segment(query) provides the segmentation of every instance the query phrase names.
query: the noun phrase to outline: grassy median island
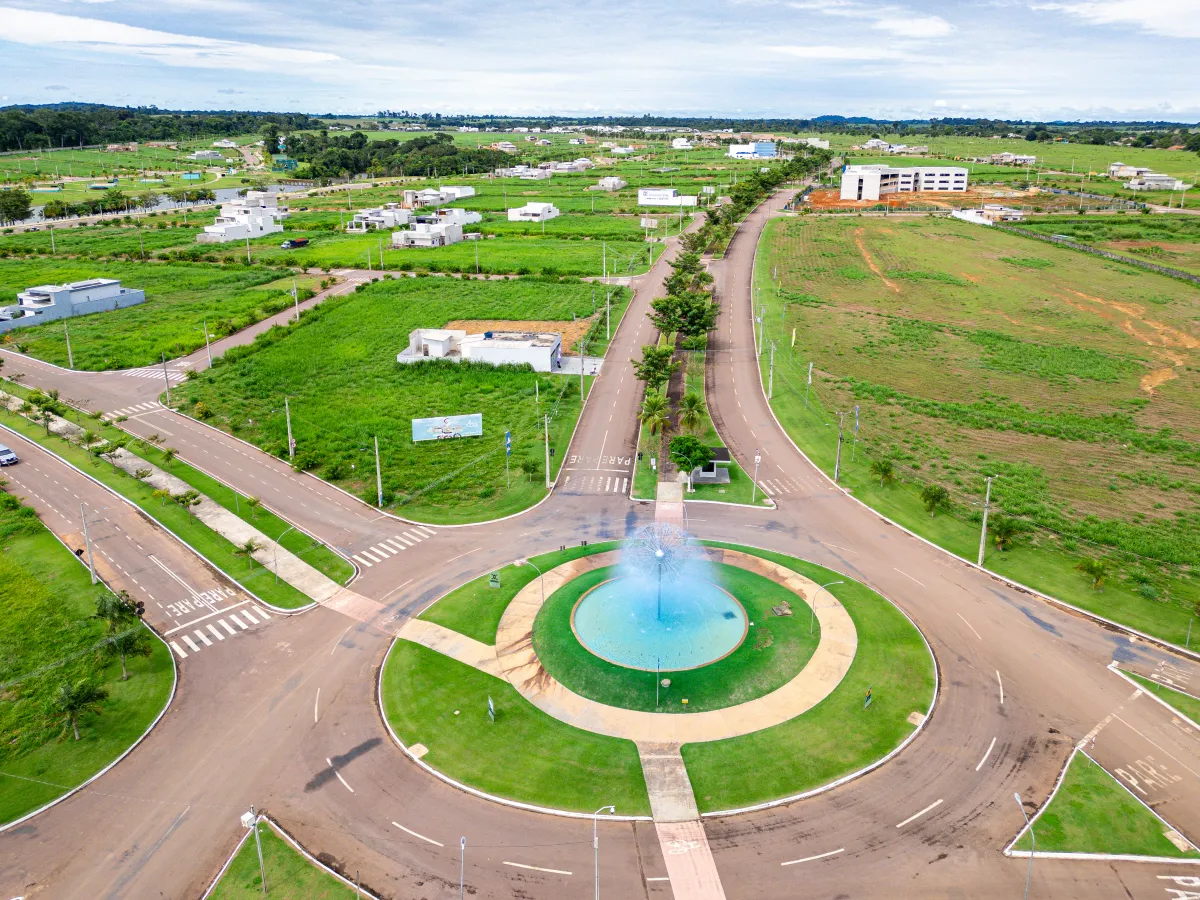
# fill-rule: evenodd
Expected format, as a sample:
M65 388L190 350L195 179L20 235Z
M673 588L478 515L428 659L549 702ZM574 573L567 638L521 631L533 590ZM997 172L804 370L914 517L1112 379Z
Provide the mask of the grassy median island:
M1200 723L1200 699L1181 690L1172 688L1132 672L1122 670L1122 673L1129 677L1146 690L1163 700L1194 722Z
M661 673L672 681L669 688L656 695L656 673L637 670L607 662L585 648L573 632L571 620L575 607L587 591L619 575L619 566L609 566L582 574L555 591L540 610L533 629L534 648L547 672L571 691L603 704L644 711L683 714L733 706L769 693L793 678L806 664L820 642L820 625L815 623L810 637L808 607L791 591L765 577L731 565L711 563L713 582L737 599L752 623L744 640L727 657L695 669ZM793 605L794 616L771 616L770 609L786 602Z
M579 377L535 373L525 366L498 366L437 360L400 365L395 356L407 347L412 329L442 326L451 321L535 321L585 329L581 320L594 316L592 284L544 279L485 281L432 277L380 281L349 296L327 300L304 316L299 325L269 330L248 347L231 349L213 369L181 385L174 393L183 410L278 455L285 455L287 433L283 397L289 397L297 464L373 503L376 499L374 440L378 436L385 504L405 517L446 524L490 519L523 510L545 497L544 451L540 428L549 414L552 475L560 466L581 407ZM483 414L483 437L413 442L411 419L473 413ZM512 455L505 479L504 431L512 432Z
M1033 824L1037 852L1125 854L1143 856L1194 859L1200 856L1194 849L1181 850L1164 835L1168 827L1109 773L1082 752L1073 755L1063 782L1051 802ZM1032 844L1027 830L1014 845L1014 849L1030 851Z
M987 476L993 475L986 567L1076 605L1181 645L1200 598L1200 512L1195 503L1200 442L1194 411L1200 404L1200 345L1194 332L1195 285L1000 231L940 217L900 220L801 217L770 222L758 254L755 282L765 308L766 338L777 341L773 409L792 440L829 475L834 471L839 411L846 413L840 482L862 501L940 546L975 560ZM815 363L812 389L806 387L808 362ZM854 444L855 408L860 426Z
M209 900L261 900L263 892L261 871L265 870L268 896L282 900L348 900L357 896L355 888L347 885L310 862L284 839L268 823L260 823L258 827L264 863L260 870L256 843L252 834L242 843L228 868L214 887Z
M0 825L20 817L82 783L116 758L143 734L168 701L175 676L169 650L159 639L146 635L149 656L128 658L129 679L122 681L119 661L100 655L106 626L92 617L98 598L110 594L103 585L92 586L87 569L11 493L0 493ZM69 723L53 709L61 686L89 682L100 686L109 696L79 718L80 740L75 740Z

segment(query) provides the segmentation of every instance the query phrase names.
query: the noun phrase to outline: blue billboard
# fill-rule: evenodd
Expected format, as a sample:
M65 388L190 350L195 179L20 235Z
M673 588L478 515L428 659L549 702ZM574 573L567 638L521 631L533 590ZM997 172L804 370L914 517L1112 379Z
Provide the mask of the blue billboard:
M482 414L478 414L412 419L412 438L414 442L476 436L482 436Z

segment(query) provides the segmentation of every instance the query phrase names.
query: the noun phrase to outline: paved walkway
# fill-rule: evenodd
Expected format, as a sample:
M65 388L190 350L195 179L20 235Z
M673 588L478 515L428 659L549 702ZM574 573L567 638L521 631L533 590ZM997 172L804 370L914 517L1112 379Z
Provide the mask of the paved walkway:
M702 821L696 819L685 822L656 822L655 824L673 894L676 900L725 900L725 895Z
M696 713L653 713L618 708L593 701L568 690L543 668L532 647L532 624L542 604L542 587L536 578L520 591L507 608L498 628L496 651L502 673L529 702L558 719L585 730L630 740L662 744L702 742L744 735L783 723L813 708L834 690L851 666L857 647L857 634L850 616L833 595L823 591L814 613L821 626L821 642L806 666L790 681L770 693L737 706ZM819 585L773 562L734 550L707 550L707 556L714 561L732 564L770 578L811 604ZM579 558L547 571L543 577L546 596L585 572L617 562L619 550Z
M684 511L683 484L678 482L658 482L656 487L655 522L670 524L684 531Z
M408 621L398 632L397 636L421 645L498 678L505 678L497 659L494 647L475 640L438 624L414 618Z

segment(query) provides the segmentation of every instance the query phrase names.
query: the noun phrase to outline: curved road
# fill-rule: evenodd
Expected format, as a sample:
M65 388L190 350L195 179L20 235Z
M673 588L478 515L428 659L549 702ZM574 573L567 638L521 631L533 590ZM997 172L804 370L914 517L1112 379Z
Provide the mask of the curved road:
M642 279L587 405L554 495L535 509L503 523L421 530L378 511L222 433L156 405L162 378L69 372L5 351L5 368L88 409L132 410L125 427L137 435L161 434L182 458L249 495L349 557L401 532L413 546L360 572L351 588L380 606L361 621L323 607L292 617L272 615L205 645L194 633L256 605L230 593L222 578L85 477L30 446L18 446L24 461L9 476L49 525L71 543L79 501L104 515L105 574L155 598L147 617L159 631L187 634L198 649L180 660L180 692L160 725L126 760L90 787L0 838L0 897L199 897L241 834L238 816L252 803L276 817L313 853L362 877L363 884L384 897L439 898L457 895L458 836L467 836L466 879L475 897L559 898L591 890L591 823L524 812L472 797L427 775L392 744L374 706L375 679L394 630L447 589L520 556L583 540L617 539L650 518L650 507L632 503L612 485L632 467L640 390L626 361L654 335L644 313L668 269L662 260ZM722 304L708 377L710 408L735 457L748 469L756 448L764 454L760 477L780 486L777 511L689 504L689 529L702 538L736 541L801 556L863 581L897 602L926 633L938 661L942 689L928 726L903 753L874 772L832 791L773 809L704 822L727 897L1014 897L1024 889L1025 863L999 853L1023 823L1012 792L1034 806L1044 801L1071 746L1102 725L1091 753L1111 771L1130 772L1160 812L1193 839L1200 839L1200 738L1104 668L1114 657L1147 672L1164 659L1195 673L1198 667L1023 593L904 533L835 488L799 454L774 423L763 397L753 347L748 294L754 249L764 223L786 200L781 193L747 218L726 256L710 266ZM1034 865L1033 896L1165 898L1176 883L1161 876L1200 874L1182 865L1038 860ZM671 897L663 856L652 823L602 823L602 880L606 897ZM203 366L204 351L167 369Z

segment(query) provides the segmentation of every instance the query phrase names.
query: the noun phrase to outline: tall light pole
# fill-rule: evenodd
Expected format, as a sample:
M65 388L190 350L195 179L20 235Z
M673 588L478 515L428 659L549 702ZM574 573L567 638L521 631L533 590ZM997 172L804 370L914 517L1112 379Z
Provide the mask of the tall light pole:
M293 436L290 418L290 411L289 398L285 396L285 414L286 420L289 461L294 463L294 456L295 442Z
M986 482L985 503L982 516L982 524L977 564L982 568L984 560L987 530L987 524L990 501L990 491L992 482L997 476L986 476Z
M83 529L88 557L88 563L91 581L93 585L97 583L97 579L94 562L93 554L88 531L85 506L81 502L81 514L83 525Z
M383 496L381 476L381 471L378 438L376 435L374 441L375 462L377 489L377 504L381 509L383 506Z
M464 900L464 887L465 865L465 856L466 838L464 836L460 838L460 900Z
M754 458L755 467L752 482L752 505L756 500L757 478L759 466L761 459L761 455L757 451Z
M599 880L598 855L598 837L597 822L599 813L608 810L610 814L615 813L615 806L610 805L602 807L593 814L593 837L595 884L594 896L595 900L599 900L600 895Z
M274 558L275 580L277 585L279 580L278 571L278 549L283 537L289 532L295 528L293 524L281 534L274 542Z
M543 606L545 602L544 583L544 577L539 567L527 558L517 558L513 564L518 567L528 564L538 572L541 589L541 595Z
M549 425L549 418L547 413L544 418L545 426L545 483L547 491L551 488L550 467Z
M166 390L167 402L168 408L171 404L170 389L170 382L167 368L165 360L165 350L162 354L162 362L164 378L166 385Z
M768 402L773 398L773 376L775 349L776 345L773 339L770 346L769 376L768 387Z
M262 888L264 896L267 894L267 886L265 876L265 867L262 854L260 837L257 826L258 821L258 817L252 804L249 811L241 816L241 822L244 828L253 829L260 866L260 872Z
M814 593L812 604L810 606L810 637L812 636L814 628L815 612L817 604L817 598L821 590L825 590L830 586L837 584L844 584L844 581L836 580L819 586L818 591Z
M1014 792L1014 797L1020 808L1030 834L1031 840L1031 846L1024 898L1028 900L1033 858L1036 847L1036 840L1032 824L1025 811L1023 803L1018 792Z
M209 367L211 368L213 364L211 353L210 338L209 331L208 333L206 320L203 320L203 324L206 343L206 348Z
M834 478L835 484L838 482L840 474L840 461L843 437L844 412L838 412L839 419L838 430L837 452L835 463L835 471Z

